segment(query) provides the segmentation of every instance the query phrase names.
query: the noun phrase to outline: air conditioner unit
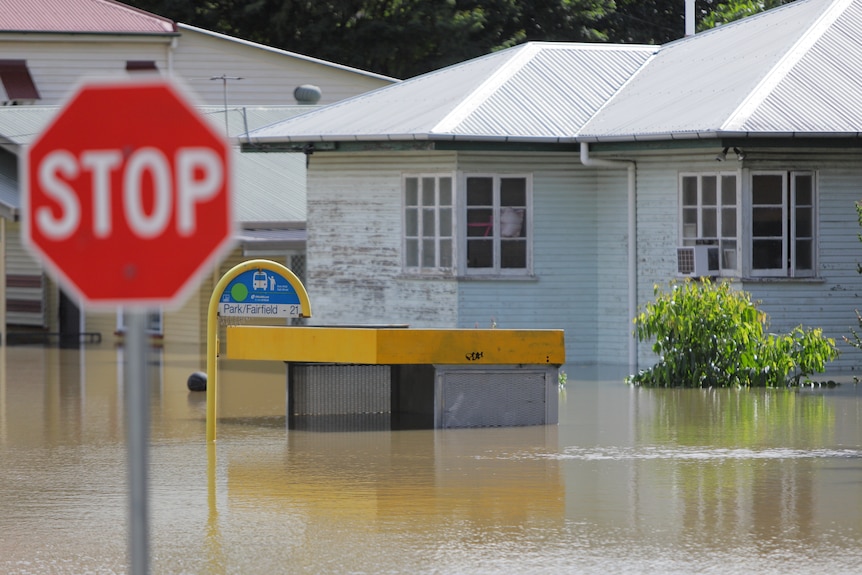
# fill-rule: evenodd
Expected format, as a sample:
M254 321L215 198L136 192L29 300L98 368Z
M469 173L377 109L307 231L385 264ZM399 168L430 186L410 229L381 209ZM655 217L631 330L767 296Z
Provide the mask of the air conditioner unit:
M701 277L718 275L720 271L719 250L718 246L698 245L696 246L685 246L677 248L677 271L679 275L689 277Z

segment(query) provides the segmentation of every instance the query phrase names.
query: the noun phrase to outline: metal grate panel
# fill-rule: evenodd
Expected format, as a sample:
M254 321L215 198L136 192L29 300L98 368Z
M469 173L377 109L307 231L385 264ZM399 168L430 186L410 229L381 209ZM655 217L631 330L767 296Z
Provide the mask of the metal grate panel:
M679 247L677 250L677 274L688 276L694 274L695 270L695 260L694 249L691 247Z
M488 371L467 370L441 372L440 398L442 409L440 415L440 428L466 427L485 427L538 425L548 423L546 400L547 382L545 371Z
M293 367L291 387L293 411L292 415L333 415L356 414L389 413L391 392L389 366L379 365L301 364Z

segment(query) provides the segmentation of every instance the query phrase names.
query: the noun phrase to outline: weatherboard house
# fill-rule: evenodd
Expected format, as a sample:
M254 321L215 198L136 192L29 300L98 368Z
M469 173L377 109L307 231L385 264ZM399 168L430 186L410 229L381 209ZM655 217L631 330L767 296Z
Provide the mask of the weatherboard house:
M568 362L647 365L654 360L650 346L632 338L632 317L654 297L654 286L685 277L704 275L727 279L759 300L773 331L787 332L797 325L818 326L838 341L855 325L862 287L856 264L862 257L855 203L862 196L862 0L798 0L788 5L661 46L527 43L360 95L251 132L244 140L245 152L304 150L308 155L306 288L315 298L315 323L407 323L416 327L565 328ZM851 369L861 360L855 349L845 345L835 367Z

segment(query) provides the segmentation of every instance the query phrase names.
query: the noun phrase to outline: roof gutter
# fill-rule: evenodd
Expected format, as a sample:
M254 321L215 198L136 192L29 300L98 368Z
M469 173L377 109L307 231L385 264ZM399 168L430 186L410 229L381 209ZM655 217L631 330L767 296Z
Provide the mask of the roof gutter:
M605 159L590 157L589 143L580 141L580 161L583 166L616 169L626 169L628 174L627 196L628 234L628 269L627 273L628 289L628 313L630 318L636 317L637 311L637 224L636 201L636 175L637 166L635 161L631 160ZM629 342L628 364L632 373L637 372L637 341L633 336Z
M455 142L459 141L468 142L523 143L572 144L577 143L571 136L528 136L461 134L410 133L370 134L366 135L344 134L312 135L260 136L254 136L255 131L260 131L267 127L263 127L252 131L242 136L247 144L313 143L322 142Z
M862 131L840 131L804 132L794 131L790 132L768 131L712 130L714 131L671 132L663 133L637 134L605 135L577 135L578 142L601 143L635 142L680 141L705 140L740 139L760 140L777 139L797 140L838 139L862 139Z

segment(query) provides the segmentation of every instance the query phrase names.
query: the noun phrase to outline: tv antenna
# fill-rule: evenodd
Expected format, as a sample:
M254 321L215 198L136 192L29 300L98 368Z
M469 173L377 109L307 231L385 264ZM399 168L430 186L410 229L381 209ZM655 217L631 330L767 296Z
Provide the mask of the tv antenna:
M241 77L229 76L222 74L223 75L210 77L210 80L221 80L223 84L223 99L224 111L225 127L226 137L230 137L228 125L227 96L227 89L228 81L242 80L245 79Z

